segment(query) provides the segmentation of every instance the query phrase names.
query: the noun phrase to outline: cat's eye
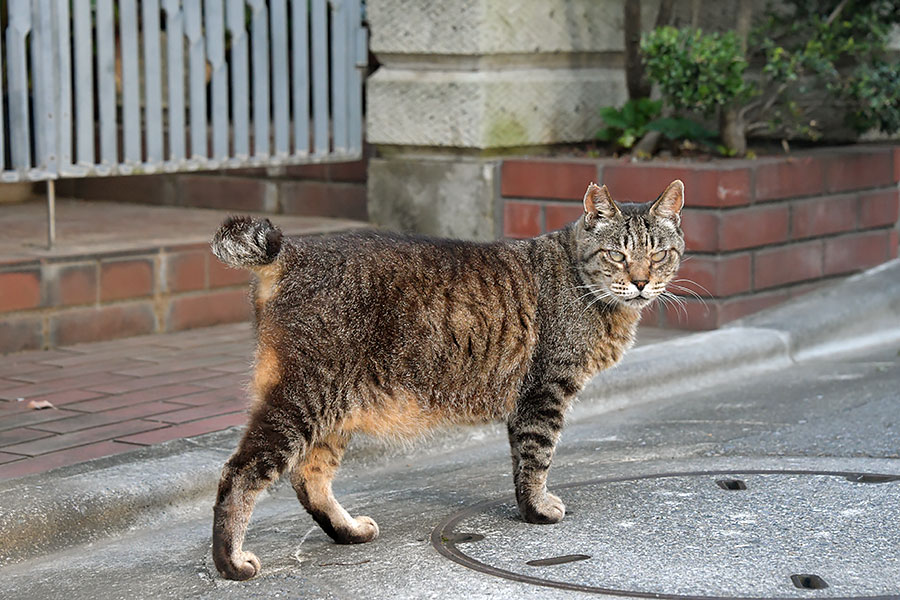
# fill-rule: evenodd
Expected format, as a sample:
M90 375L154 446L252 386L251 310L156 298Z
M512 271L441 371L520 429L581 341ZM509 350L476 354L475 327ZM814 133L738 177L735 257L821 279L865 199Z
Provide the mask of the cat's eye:
M623 262L626 258L624 254L621 252L613 250L607 250L607 254L610 259L616 262Z
M663 261L666 257L668 252L667 250L662 250L652 254L650 258L652 262L659 262Z

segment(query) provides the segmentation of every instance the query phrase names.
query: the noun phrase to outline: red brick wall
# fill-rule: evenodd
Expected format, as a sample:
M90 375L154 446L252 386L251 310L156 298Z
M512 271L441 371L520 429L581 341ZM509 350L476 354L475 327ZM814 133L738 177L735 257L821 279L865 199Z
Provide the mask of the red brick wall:
M898 256L898 183L900 179L900 147L858 146L812 152L797 156L743 160L718 160L705 163L636 163L608 160L509 159L503 162L501 186L505 236L513 238L529 237L558 228L582 215L581 199L589 181L607 184L615 200L642 202L655 199L674 178L683 179L687 191L683 223L689 258L682 266L680 277L697 283L678 282L705 298L702 303L684 291L684 307L658 307L645 313L645 322L667 327L695 329L710 329L809 291L835 278L879 264Z
M131 254L111 253L26 261L9 261L0 265L0 353L43 348L241 321L249 319L250 304L247 298L248 272L225 267L213 257L206 243L149 249Z
M101 178L64 179L57 182L57 192L60 196L89 200L107 200L178 206L220 209L248 212L258 212L352 219L366 221L368 217L366 206L366 173L368 158L349 163L329 163L272 168L238 169L215 172L126 176Z

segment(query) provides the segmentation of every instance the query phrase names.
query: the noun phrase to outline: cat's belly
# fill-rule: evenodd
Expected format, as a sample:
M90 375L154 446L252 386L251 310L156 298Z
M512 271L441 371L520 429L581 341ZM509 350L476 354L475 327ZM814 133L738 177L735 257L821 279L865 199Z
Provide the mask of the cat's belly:
M456 424L474 425L505 419L515 406L516 390L510 389L500 398L496 392L475 396L466 396L463 390L448 390L436 393L418 393L405 389L397 389L391 392L374 391L365 399L352 408L342 420L340 428L347 433L364 433L380 437L407 439L420 436L437 427Z

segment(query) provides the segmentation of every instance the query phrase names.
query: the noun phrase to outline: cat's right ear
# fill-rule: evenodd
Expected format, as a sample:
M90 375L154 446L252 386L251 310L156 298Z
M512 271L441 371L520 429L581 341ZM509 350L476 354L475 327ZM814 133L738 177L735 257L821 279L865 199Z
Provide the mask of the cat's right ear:
M585 225L589 227L593 226L600 219L611 219L616 217L620 212L614 201L612 199L606 186L598 186L592 182L588 187L584 197L584 215Z

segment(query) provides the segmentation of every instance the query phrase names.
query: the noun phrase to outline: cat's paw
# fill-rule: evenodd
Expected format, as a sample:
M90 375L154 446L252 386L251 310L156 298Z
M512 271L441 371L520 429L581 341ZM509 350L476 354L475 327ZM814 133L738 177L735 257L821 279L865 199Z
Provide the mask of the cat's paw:
M338 543L347 544L352 544L365 543L374 540L379 534L379 528L376 522L368 516L361 516L354 519L354 524L352 528L338 533L338 535L335 539Z
M561 499L551 493L547 493L537 501L524 501L519 504L520 513L522 517L526 522L538 524L551 524L556 523L562 520L565 514L565 506Z
M240 553L234 558L229 557L216 564L217 568L222 576L228 579L240 581L251 579L259 573L261 568L259 560L253 553L244 551Z

